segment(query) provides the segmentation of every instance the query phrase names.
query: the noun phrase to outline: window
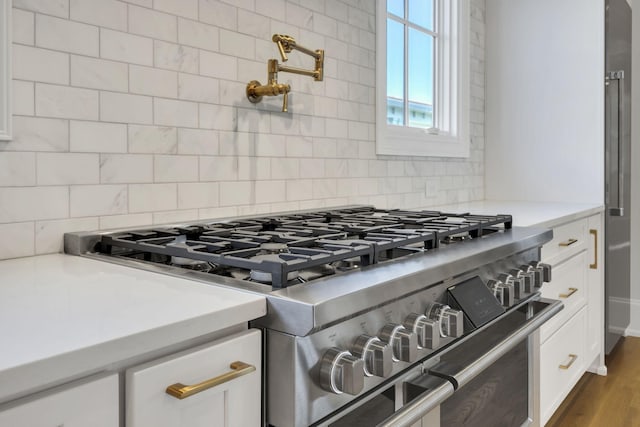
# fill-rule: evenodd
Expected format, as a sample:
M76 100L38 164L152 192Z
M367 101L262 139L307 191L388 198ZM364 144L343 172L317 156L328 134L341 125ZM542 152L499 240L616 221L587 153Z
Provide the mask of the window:
M468 0L378 0L377 19L377 150L378 154L428 156L465 157L469 156L469 82L468 59Z
M11 140L11 70L10 66L11 20L11 0L0 0L0 140Z

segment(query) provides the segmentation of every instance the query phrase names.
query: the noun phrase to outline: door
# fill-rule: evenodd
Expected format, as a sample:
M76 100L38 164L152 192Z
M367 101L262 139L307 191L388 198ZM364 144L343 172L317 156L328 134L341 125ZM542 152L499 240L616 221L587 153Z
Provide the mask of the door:
M257 426L261 423L261 335L259 330L250 330L204 346L129 369L126 373L126 426L131 427L212 427L217 426L234 427Z
M607 80L605 105L605 202L606 206L605 229L605 271L606 325L605 346L607 354L611 351L630 323L630 178L630 168L631 88L631 9L626 0L607 0L605 14L606 52L606 74Z

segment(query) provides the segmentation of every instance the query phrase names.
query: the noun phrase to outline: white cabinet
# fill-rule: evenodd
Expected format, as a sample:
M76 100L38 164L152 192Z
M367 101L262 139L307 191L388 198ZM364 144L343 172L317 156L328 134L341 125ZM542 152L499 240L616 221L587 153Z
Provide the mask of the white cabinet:
M542 287L542 297L564 301L564 309L544 325L539 331L534 349L534 391L536 400L534 420L543 425L547 422L587 369L602 374L606 373L604 362L604 327L603 306L604 294L601 233L602 227L602 214L580 219L554 227L554 239L541 249L542 261L552 265L552 281Z
M119 393L118 376L114 374L103 378L75 383L65 388L35 399L26 398L24 403L18 402L5 409L0 411L0 426L21 427L118 427L120 418L119 411Z
M126 370L126 413L127 427L197 427L214 426L243 427L258 426L261 421L261 333L256 330L250 330L203 346ZM176 383L180 384L172 388L186 392L186 397L181 399L167 393L167 388ZM189 396L190 390L195 392Z

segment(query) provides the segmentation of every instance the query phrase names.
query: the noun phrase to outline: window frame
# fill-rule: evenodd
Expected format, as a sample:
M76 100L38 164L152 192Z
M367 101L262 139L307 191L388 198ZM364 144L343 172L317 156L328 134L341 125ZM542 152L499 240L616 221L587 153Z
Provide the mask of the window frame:
M376 14L377 27L376 36L377 57L376 62L377 89L376 94L376 154L390 155L445 157L469 157L470 151L469 128L470 85L469 58L469 9L468 0L436 0L436 28L437 36L434 99L434 128L429 129L392 125L387 124L387 51L386 46L387 0L378 0Z

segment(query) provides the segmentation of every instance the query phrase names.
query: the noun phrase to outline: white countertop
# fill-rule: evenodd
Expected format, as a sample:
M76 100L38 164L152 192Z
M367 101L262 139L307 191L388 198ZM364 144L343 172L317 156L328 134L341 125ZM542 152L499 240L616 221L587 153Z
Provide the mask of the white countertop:
M69 255L55 254L10 260L0 261L0 402L38 388L101 369L113 363L184 342L260 317L266 313L266 300L261 296L113 264Z
M552 227L596 214L603 211L603 205L550 202L510 201L483 200L479 201L436 206L429 208L452 212L469 212L475 214L512 214L514 226L527 226Z

